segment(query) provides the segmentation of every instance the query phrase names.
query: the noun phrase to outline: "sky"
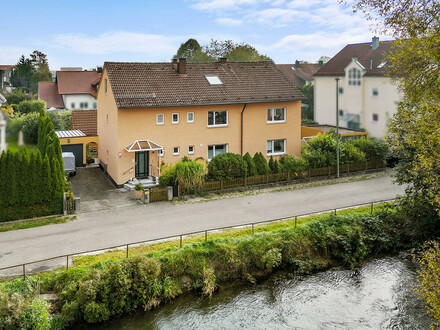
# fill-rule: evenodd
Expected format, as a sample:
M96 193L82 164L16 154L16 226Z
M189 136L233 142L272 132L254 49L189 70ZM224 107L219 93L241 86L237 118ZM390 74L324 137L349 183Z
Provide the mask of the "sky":
M2 26L0 37L0 64L15 64L23 53L27 58L34 49L47 54L51 71L63 67L81 67L88 69L101 65L106 61L144 62L169 62L181 44L190 38L195 38L201 45L208 44L211 39L243 42L252 45L262 54L269 56L278 64L293 63L297 60L315 62L323 55L332 57L347 44L369 42L375 34L382 40L391 40L391 37L374 33L370 22L365 19L362 13L354 13L350 4L341 4L336 0L133 0L39 0L22 0L18 1L4 1L1 6L3 11L12 15Z

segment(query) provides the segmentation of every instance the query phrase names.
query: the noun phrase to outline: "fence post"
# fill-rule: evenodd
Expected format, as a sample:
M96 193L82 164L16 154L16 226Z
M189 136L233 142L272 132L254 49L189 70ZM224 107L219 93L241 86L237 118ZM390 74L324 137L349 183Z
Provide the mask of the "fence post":
M244 180L244 186L247 186L247 178L245 175Z
M337 211L335 207L334 214L335 216L337 213Z
M26 277L26 275L25 264L23 264L23 274L24 280Z
M311 181L311 170L309 167L308 172L309 181Z
M297 225L297 216L295 216L295 229Z
M331 173L331 168L332 167L328 166L328 174L330 177Z
M182 247L182 235L180 235L180 247Z
M67 254L66 256L66 270L70 269L69 268L69 259L68 261L69 256Z
M254 224L252 224L252 235L254 235Z
M207 231L205 231L205 243L207 240Z
M128 258L128 257L129 249L128 251L129 247L128 249L129 245L127 243L126 248L126 258Z
M223 190L223 182L224 181L220 180L220 190Z
M348 162L347 167L347 173L350 173L350 165Z
M373 214L373 202L371 202L371 214Z
M366 160L365 165L365 170L368 170L368 163Z
M268 174L266 174L266 185L268 182Z
M290 177L290 171L288 171L287 174L287 180L290 181L291 180Z

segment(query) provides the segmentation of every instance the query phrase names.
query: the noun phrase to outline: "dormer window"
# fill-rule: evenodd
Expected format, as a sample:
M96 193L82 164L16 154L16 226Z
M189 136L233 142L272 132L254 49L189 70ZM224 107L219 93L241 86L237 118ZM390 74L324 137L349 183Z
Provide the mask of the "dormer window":
M351 68L348 73L348 85L351 86L360 86L361 84L361 71L355 68Z
M210 85L212 86L216 86L223 85L223 83L217 75L205 75L205 77Z

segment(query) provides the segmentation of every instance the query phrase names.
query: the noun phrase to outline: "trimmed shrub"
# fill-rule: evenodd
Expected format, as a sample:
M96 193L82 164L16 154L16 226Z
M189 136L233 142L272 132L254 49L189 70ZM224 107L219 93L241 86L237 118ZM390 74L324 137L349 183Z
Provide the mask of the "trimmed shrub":
M271 156L268 164L271 171L271 173L280 173L281 171L280 166L278 162L278 161L273 159L273 156Z
M308 141L306 145L303 147L302 154L303 157L308 164L309 167L313 168L317 168L330 166L336 164L336 148L335 135L331 132L327 134L319 134Z
M31 112L33 113L29 113L25 116L24 117L22 129L24 138L25 141L29 143L36 144L38 141L38 136L39 118L40 116L38 112Z
M266 159L262 154L261 151L260 153L256 153L253 158L259 175L262 175L269 174L271 171Z
M46 103L45 101L37 100L32 101L24 100L26 101L21 101L14 109L22 114L35 113L39 113L46 110Z
M161 167L161 173L159 179L159 186L162 187L174 186L176 183L176 172L174 166L174 164L168 164Z
M382 139L375 138L369 139L362 138L360 139L355 139L348 140L344 143L352 145L361 151L365 153L366 160L370 161L372 160L381 161L385 161L388 156L390 152L387 143Z
M245 160L240 155L231 153L226 153L214 156L208 166L208 177L213 180L228 180L236 178L241 178L246 176L247 172L247 164Z
M282 155L280 159L280 167L282 172L297 172L302 171L307 169L307 163L303 158L294 156L295 155Z
M243 158L246 161L247 165L247 175L250 176L257 176L258 174L258 172L255 163L253 159L248 152L247 152Z

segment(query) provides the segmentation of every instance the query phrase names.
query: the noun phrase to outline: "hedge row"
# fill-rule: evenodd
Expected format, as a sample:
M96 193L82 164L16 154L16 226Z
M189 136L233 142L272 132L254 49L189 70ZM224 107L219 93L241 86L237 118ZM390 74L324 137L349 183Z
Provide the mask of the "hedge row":
M0 157L0 191L2 192L0 196L0 222L9 221L13 220L62 213L62 197L64 189L65 180L61 150L59 140L55 134L53 126L49 116L48 118L43 111L40 115L38 134L38 143L39 151L36 153L29 153L25 147L19 152L4 151Z
M334 165L336 164L336 135L332 133L324 135L319 135L312 138L303 148L302 157L298 157L291 155L282 155L278 161L271 156L268 163L262 153L256 153L253 158L248 152L243 158L239 154L228 153L215 156L208 165L208 172L207 179L212 180L228 180L250 176L263 175L272 173L289 172L296 172L311 168L321 168ZM388 148L384 141L379 139L361 139L357 140L348 140L345 142L340 141L340 164L361 163L368 161L385 161L388 154Z

